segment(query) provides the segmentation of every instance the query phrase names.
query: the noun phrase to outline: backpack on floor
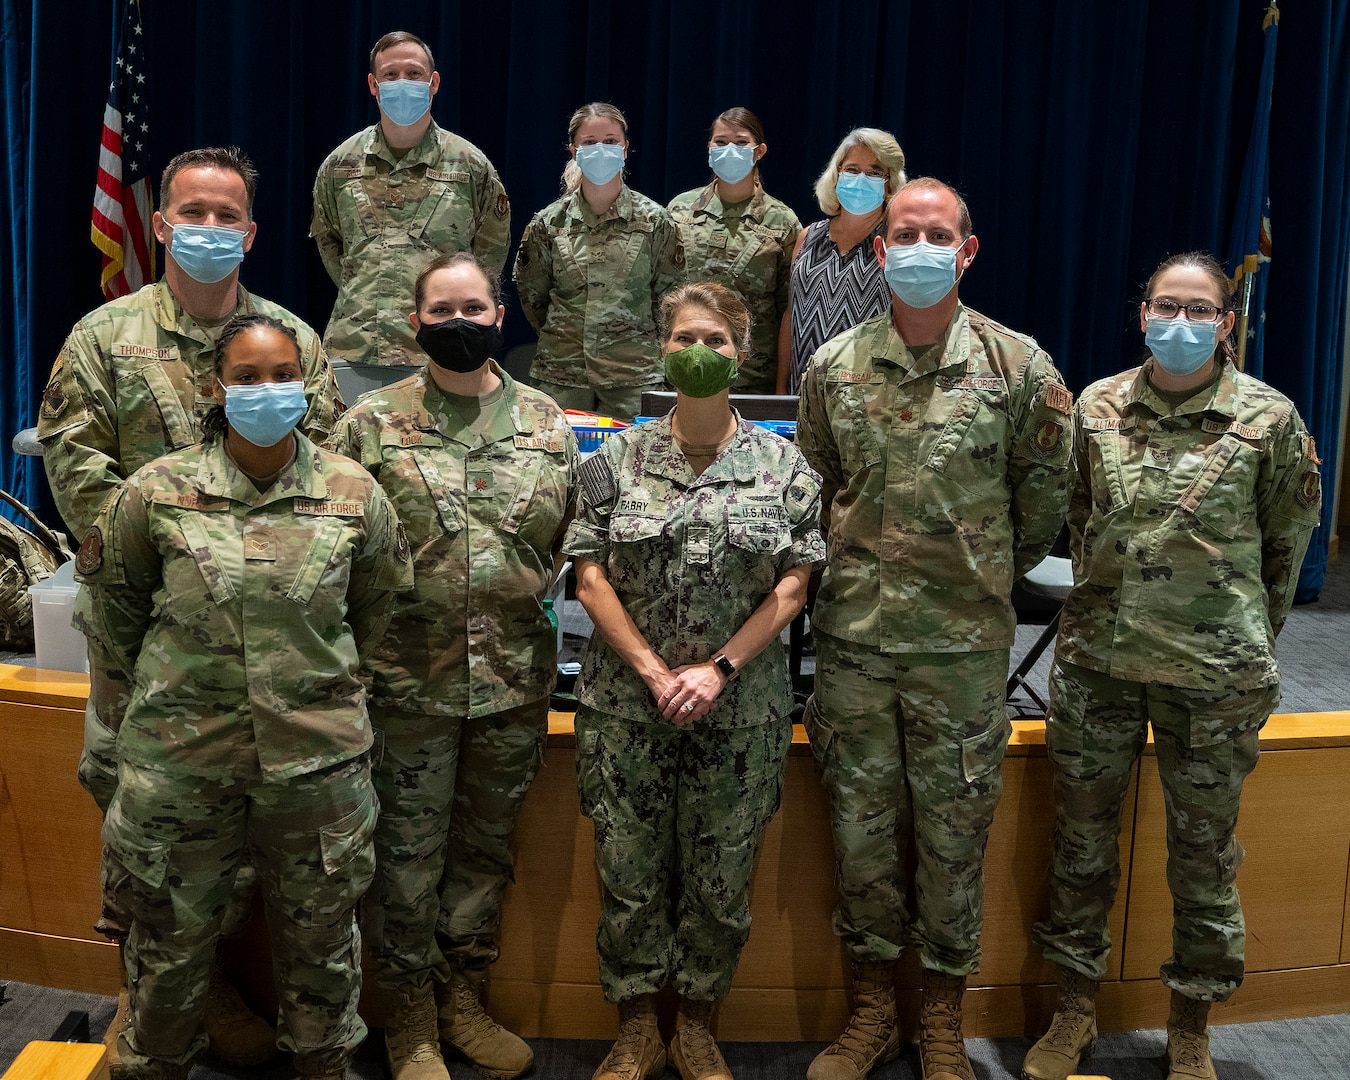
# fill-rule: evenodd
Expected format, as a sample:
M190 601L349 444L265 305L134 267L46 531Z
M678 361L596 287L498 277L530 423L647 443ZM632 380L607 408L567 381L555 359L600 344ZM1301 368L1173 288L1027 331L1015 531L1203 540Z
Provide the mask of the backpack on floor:
M30 509L0 489L0 498L26 517L33 526L32 532L0 515L0 643L13 650L31 651L34 646L32 605L29 586L50 577L60 565L73 557L66 537L45 526Z

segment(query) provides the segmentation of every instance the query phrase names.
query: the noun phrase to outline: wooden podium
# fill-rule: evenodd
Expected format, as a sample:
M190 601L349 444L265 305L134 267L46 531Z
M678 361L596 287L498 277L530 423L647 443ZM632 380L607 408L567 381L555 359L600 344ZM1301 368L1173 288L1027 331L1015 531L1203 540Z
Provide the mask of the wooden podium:
M1350 797L1350 712L1273 716L1262 735L1263 755L1245 789L1239 836L1247 852L1239 877L1248 924L1246 982L1231 1003L1215 1007L1211 1021L1222 1023L1350 1011ZM99 908L99 813L74 776L82 741L85 677L0 665L0 978L113 995L119 982L117 950L92 932ZM598 900L590 822L578 812L570 715L554 714L543 766L521 814L516 882L507 895L500 962L493 969L488 998L496 1018L526 1037L613 1038L616 1012L600 996L594 945ZM730 1040L829 1040L841 1029L847 1011L843 955L829 925L834 898L834 859L826 802L800 729L789 760L782 808L767 832L754 879L752 932L730 995L719 1013L718 1037ZM1054 1002L1053 971L1031 944L1028 931L1047 909L1046 879L1053 812L1042 722L1017 721L1003 770L1004 793L988 846L983 963L965 1003L965 1034L970 1037L1040 1034L1048 1023ZM1164 810L1152 751L1141 762L1120 835L1123 877L1110 925L1114 947L1097 1009L1103 1031L1163 1026L1169 998L1156 973L1170 950L1171 905L1165 882ZM264 1009L274 1002L263 936L241 965L249 995ZM908 1026L917 1012L919 974L912 953L902 963L902 1003Z

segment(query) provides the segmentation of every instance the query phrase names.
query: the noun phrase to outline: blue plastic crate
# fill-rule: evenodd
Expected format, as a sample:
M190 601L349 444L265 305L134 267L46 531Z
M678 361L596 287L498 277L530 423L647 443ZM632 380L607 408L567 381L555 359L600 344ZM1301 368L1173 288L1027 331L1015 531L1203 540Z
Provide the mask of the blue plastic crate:
M577 439L580 453L588 453L597 450L612 434L625 428L602 426L582 426L574 425L572 429Z

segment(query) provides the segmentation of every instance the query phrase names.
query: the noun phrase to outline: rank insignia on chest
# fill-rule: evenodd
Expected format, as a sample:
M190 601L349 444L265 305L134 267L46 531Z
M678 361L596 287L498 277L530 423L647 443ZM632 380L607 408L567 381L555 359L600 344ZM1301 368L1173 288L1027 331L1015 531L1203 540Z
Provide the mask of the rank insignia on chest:
M1063 435L1063 426L1051 420L1043 420L1038 427L1035 438L1036 449L1041 453L1047 455L1054 453L1059 448Z
M493 497L494 492L493 475L491 471L470 471L468 475L468 497L489 498Z
M687 562L691 564L703 565L709 563L711 552L711 533L710 526L706 523L695 522L690 524L688 529L686 546Z

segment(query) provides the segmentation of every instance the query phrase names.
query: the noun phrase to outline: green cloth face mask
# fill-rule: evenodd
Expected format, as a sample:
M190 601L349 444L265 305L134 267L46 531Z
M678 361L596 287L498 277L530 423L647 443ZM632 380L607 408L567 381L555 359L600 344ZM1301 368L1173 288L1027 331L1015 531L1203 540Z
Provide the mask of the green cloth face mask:
M727 356L699 343L665 355L666 380L679 391L693 398L706 398L732 386L738 376L738 364L735 356Z

